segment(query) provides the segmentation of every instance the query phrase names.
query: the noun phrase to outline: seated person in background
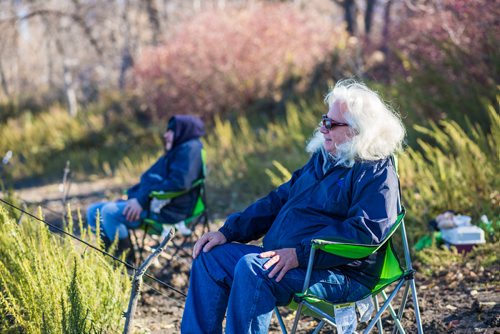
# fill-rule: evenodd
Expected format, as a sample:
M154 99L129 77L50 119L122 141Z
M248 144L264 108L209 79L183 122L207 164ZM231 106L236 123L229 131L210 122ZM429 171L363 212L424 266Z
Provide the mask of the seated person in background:
M342 241L363 244L378 244L397 220L398 178L390 156L401 148L405 130L398 116L389 109L375 93L362 84L347 80L338 83L326 97L329 108L308 148L313 154L306 165L293 173L291 179L241 212L230 215L219 231L206 233L195 243L189 289L181 327L182 333L221 333L223 319L226 312L226 333L267 333L273 310L276 305L288 305L295 293L302 291L312 239L334 237ZM312 291L319 296L334 302L352 301L365 296L376 283L380 275L380 268L385 252L384 248L377 253L362 260L353 260L321 252L316 255L311 279ZM244 244L264 236L262 247Z
M165 144L165 154L158 159L141 177L139 183L127 190L128 201L102 202L91 204L87 210L87 222L95 230L97 211L100 212L102 236L104 243L108 247L114 239L118 236L118 253L131 247L128 235L128 229L138 228L140 224L140 219L147 217L148 213L149 194L153 191L179 191L189 189L194 181L203 176L201 155L202 145L200 138L205 132L203 122L195 116L178 115L170 118L167 129L164 134ZM188 217L198 195L193 192L189 192L174 199L161 210L159 219L164 223L176 223Z

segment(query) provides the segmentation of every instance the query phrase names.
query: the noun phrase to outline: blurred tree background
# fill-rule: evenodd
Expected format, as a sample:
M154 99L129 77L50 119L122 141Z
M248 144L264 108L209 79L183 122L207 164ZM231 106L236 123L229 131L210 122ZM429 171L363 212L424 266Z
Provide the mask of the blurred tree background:
M78 0L5 0L0 3L0 155L4 157L1 171L3 183L18 186L54 182L69 159L76 181L111 176L130 184L161 152L161 137L167 118L174 114L195 114L206 120L208 132L205 142L208 148L210 197L216 212L223 214L242 207L268 191L307 159L304 147L325 108L322 100L329 87L341 78L357 77L375 89L401 113L408 130L408 154L402 157L403 186L409 203L416 203L413 219L420 223L445 209L470 210L475 216L485 212L498 218L498 126L500 6L498 1L478 0L314 0L267 1L247 0L116 0L112 1ZM457 194L456 182L447 182L439 168L441 159L445 159L454 180L472 180L475 196L463 193L471 184L464 183ZM486 168L479 170L472 165L463 169L461 155L479 157ZM443 148L429 157L421 154L429 151L428 145ZM457 198L464 198L461 208L454 208ZM444 193L449 194L440 200L434 198ZM444 143L455 142L460 149Z

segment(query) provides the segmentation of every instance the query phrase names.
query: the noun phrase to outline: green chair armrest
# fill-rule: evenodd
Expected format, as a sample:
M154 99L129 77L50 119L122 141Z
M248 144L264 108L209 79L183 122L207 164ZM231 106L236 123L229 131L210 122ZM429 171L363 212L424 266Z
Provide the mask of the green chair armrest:
M352 259L362 259L374 253L388 241L401 224L406 213L404 207L403 207L391 229L382 242L378 244L371 245L350 243L343 240L327 239L313 239L311 242L311 247L336 255Z
M161 200L163 200L175 198L188 192L190 189L186 190L172 192L168 192L154 191L150 193L149 197L151 198L155 198Z
M192 187L191 185L191 189L204 184L205 180L206 179L200 178L202 179L199 179L193 182Z
M318 239L315 239L311 241L313 247L334 255L340 256L351 259L361 259L366 257L374 253L379 247L379 245L368 245L338 242Z
M191 188L183 190L177 191L168 192L158 191L154 191L150 193L149 197L151 198L155 198L159 200L163 200L172 199L187 193L194 188L199 186L203 184L204 183L204 179L199 179L195 181L194 181L191 187Z

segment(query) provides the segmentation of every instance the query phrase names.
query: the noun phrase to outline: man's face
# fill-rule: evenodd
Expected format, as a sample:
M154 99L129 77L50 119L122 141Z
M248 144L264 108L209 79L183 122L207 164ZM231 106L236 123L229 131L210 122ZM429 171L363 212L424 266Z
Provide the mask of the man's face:
M163 136L165 140L165 148L168 152L172 147L174 139L174 134L173 130L170 129L166 131Z
M331 129L327 129L323 123L321 126L320 131L323 135L325 140L324 145L325 150L334 155L336 154L336 146L346 142L353 137L353 133L350 127L346 125L347 122L344 116L346 109L346 105L336 101L334 103L327 113L327 117L333 121ZM343 123L344 125L336 125L336 123Z

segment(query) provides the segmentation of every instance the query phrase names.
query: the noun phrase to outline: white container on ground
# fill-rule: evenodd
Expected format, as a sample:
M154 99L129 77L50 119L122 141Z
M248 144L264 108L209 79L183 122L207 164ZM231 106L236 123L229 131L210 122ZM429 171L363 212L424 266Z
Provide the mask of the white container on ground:
M456 247L459 252L467 252L471 250L474 245L479 244L484 244L485 242L484 231L480 228L476 226L473 225L469 226L462 226L449 229L445 229L441 230L442 239L448 244Z

